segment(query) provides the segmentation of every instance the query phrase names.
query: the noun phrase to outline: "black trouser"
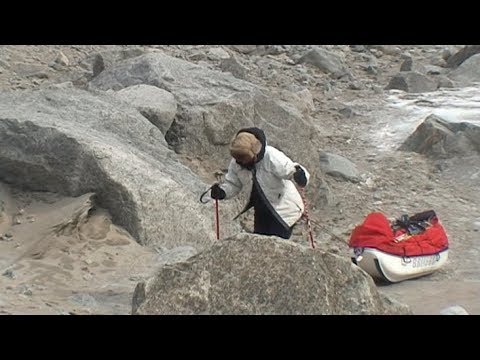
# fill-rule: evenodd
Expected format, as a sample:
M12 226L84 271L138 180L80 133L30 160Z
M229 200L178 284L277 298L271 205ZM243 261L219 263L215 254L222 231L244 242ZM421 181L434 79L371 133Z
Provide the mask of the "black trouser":
M267 235L275 235L285 239L289 239L292 234L293 226L288 228L283 225L266 209L261 209L255 208L254 221L254 233L258 234Z

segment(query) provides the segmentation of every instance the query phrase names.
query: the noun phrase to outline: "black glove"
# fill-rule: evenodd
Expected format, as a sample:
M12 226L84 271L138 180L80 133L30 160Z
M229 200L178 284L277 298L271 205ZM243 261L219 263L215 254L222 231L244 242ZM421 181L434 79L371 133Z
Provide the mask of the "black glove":
M303 188L304 187L307 185L307 179L304 170L298 165L296 165L295 168L296 168L296 172L294 173L293 177L295 181L299 186Z
M223 200L226 196L226 194L224 190L220 187L218 183L215 183L211 188L211 197L214 199Z

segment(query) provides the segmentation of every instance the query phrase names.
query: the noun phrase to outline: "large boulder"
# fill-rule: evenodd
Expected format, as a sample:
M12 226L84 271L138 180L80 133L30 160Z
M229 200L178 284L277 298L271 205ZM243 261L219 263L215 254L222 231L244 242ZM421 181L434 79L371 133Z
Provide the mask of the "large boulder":
M107 48L116 48L114 49L91 53L82 61L79 64L82 69L81 71L72 73L71 77L75 86L83 89L87 87L89 81L107 68L118 62L120 62L126 59L138 56L146 52L140 47L121 48L123 47L119 45L117 46L110 46Z
M294 102L275 97L265 89L248 82L236 78L230 74L214 70L166 55L161 52L155 52L121 62L104 71L91 82L91 88L117 91L130 86L141 84L156 86L173 94L178 104L177 114L165 137L170 146L179 154L192 155L206 158L218 164L218 168L225 168L230 160L228 145L231 139L241 127L257 126L264 129L269 144L280 148L295 161L302 163L315 175L315 170L318 166L317 157L316 131L311 118L303 113Z
M90 65L92 69L92 73L93 77L97 76L102 71L118 62L134 57L139 56L146 52L141 48L133 48L114 50L109 50L95 53L89 56L84 60L83 65Z
M480 83L480 54L477 54L470 57L466 60L448 75L448 77L456 82L460 85L465 86L471 85L476 83Z
M228 58L221 61L220 65L220 69L224 72L228 72L232 74L234 76L239 79L245 79L247 74L248 70L245 66L240 63L238 59L234 56L232 56Z
M105 93L92 94L78 89L61 88L7 93L0 93L0 180L35 191L49 191L75 197L90 192L97 193L98 205L109 210L115 223L124 227L142 244L163 246L169 248L189 245L201 249L214 241L212 208L203 206L199 202L199 196L207 186L192 171L178 162L176 154L168 148L161 132L132 107ZM225 223L222 230L227 231Z
M177 109L177 104L174 96L170 93L160 88L148 85L136 85L121 90L116 93L118 97L133 106L154 125L160 129L163 134L167 132L174 120Z
M477 54L480 53L480 45L469 45L471 46L466 46L456 53L448 58L446 63L448 68L456 68L462 64L465 61L472 56Z
M348 71L345 64L344 60L338 55L332 52L327 50L320 47L315 47L306 53L302 57L298 59L297 63L305 63L310 64L316 67L325 73L329 74L335 78L339 78L348 74Z
M320 151L320 167L322 171L330 176L357 183L361 181L361 176L355 164L346 158L336 154Z
M133 296L132 307L133 314L274 314L411 314L409 308L379 294L371 277L348 259L278 238L243 233L221 242L183 262L161 268L156 275L147 281L138 283Z
M456 156L467 156L480 153L480 127L474 125L466 122L456 123L449 122L434 115L429 115L403 143L398 150L417 152L433 158L450 158Z

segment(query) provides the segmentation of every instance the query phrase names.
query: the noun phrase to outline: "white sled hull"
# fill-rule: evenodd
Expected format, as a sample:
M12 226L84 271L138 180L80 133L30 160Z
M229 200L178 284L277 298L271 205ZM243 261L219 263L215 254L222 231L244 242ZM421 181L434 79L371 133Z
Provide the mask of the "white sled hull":
M353 262L373 277L379 279L385 280L392 283L398 282L430 274L442 267L448 259L448 248L442 251L432 255L404 257L390 254L370 248L357 249L354 249L355 256L351 258Z

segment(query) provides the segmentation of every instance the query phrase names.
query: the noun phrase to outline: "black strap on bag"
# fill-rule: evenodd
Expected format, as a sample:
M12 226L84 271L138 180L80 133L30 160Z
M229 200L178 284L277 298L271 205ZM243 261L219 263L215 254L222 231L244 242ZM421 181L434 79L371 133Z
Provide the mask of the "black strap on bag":
M428 210L411 216L409 220L412 221L426 221L431 222L432 219L436 217L436 214L434 210Z
M436 216L436 214L433 210L429 210L421 213L418 213L410 217L406 214L402 215L399 220L398 218L393 226L394 231L400 228L405 229L409 235L413 235L424 232L431 222Z

